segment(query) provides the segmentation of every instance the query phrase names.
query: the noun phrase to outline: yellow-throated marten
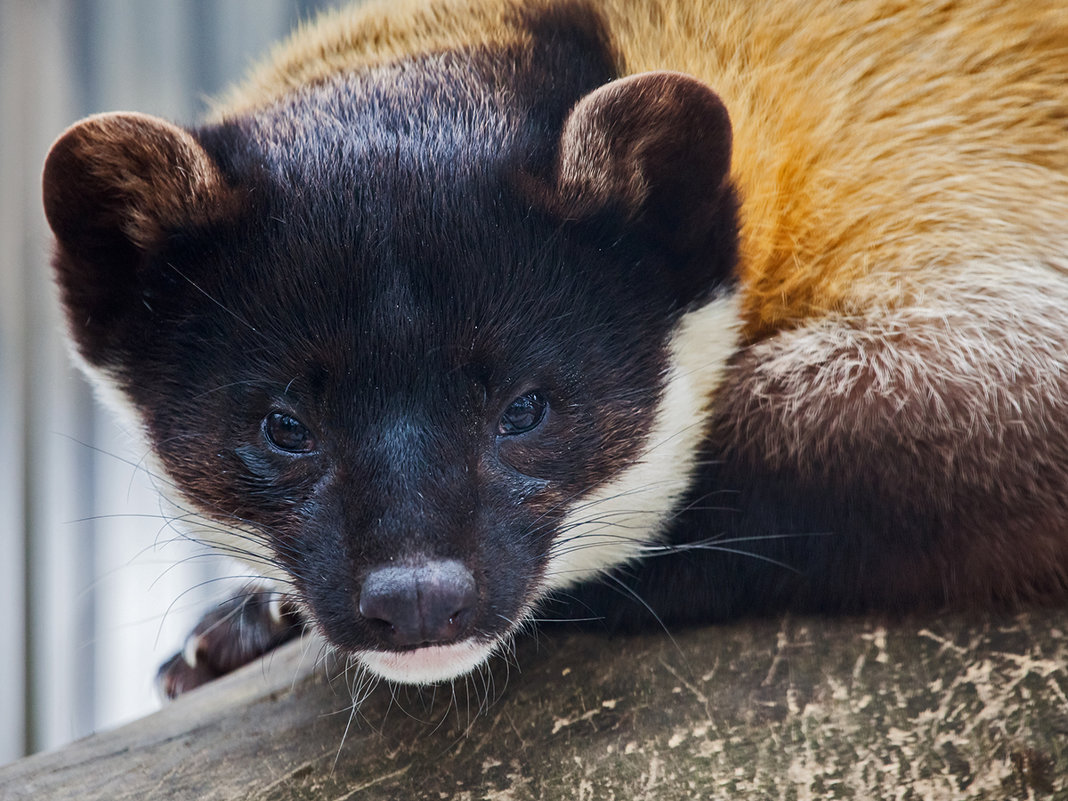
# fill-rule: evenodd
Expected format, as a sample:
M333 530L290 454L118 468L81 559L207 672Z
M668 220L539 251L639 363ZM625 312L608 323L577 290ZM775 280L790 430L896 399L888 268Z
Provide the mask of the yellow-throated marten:
M202 537L259 565L281 594L218 613L162 675L172 695L265 650L306 621L375 674L405 683L450 679L476 667L534 617L604 619L610 626L711 621L750 611L888 609L1065 598L1068 587L1068 16L1063 2L823 0L396 0L326 15L282 46L198 128L131 113L90 116L59 137L44 168L44 206L56 237L55 268L77 353L106 396L138 422L175 501L209 523Z

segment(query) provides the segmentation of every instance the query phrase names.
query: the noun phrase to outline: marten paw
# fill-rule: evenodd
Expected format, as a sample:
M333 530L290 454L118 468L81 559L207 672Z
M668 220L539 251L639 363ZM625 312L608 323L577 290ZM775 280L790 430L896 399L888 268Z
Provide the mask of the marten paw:
M186 640L183 649L165 662L157 673L157 688L163 697L171 699L245 665L298 635L302 628L302 620L295 606L279 593L253 584L207 613L194 628Z

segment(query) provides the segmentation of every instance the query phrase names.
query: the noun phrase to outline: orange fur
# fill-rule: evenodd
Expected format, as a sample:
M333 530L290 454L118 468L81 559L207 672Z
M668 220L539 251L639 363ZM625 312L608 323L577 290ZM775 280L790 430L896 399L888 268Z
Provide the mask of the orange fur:
M993 0L906 2L867 0L845 4L823 0L605 0L598 5L607 20L622 75L660 68L684 71L704 81L723 98L735 128L734 178L742 195L742 267L745 334L753 340L817 315L917 302L940 271L966 262L1027 258L1064 271L1068 264L1068 18L1061 0L1015 3ZM556 5L564 0L394 0L330 13L300 30L219 105L217 117L267 104L293 88L343 70L441 49L522 40L518 9Z

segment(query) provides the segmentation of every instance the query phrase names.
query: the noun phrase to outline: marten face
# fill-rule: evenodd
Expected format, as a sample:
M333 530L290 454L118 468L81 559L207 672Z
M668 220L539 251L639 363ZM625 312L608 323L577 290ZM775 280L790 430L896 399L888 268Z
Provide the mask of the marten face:
M290 201L292 184L223 235L211 230L165 249L151 269L166 283L145 295L153 311L136 342L146 344L143 353L130 353L128 393L142 414L162 465L187 501L221 523L236 522L268 546L266 558L288 576L332 641L359 651L379 645L378 629L356 614L362 585L374 569L448 562L460 563L472 574L479 601L469 615L470 632L488 641L521 620L552 578L544 573L561 522L582 498L636 458L649 431L661 390L673 317L672 298L639 275L649 257L620 242L612 252L522 204L475 185L450 194L440 181L427 189L441 198L388 195L387 181L367 175L368 197L350 186L325 188L326 194L348 193L343 218L322 226L321 209ZM364 204L398 206L396 218L366 230ZM483 194L477 217L453 210ZM416 213L438 200L435 214Z
M438 58L377 69L299 93L274 107L189 134L162 121L128 115L94 118L72 129L56 144L45 174L46 209L58 239L56 265L74 338L92 373L117 388L137 416L178 503L212 522L204 539L254 562L287 587L328 639L386 678L417 682L450 678L470 670L520 626L548 593L634 557L662 523L689 478L707 399L734 340L734 312L728 291L734 254L734 204L726 178L730 128L714 95L691 79L660 73L593 89L605 79L600 61L574 70L555 107L524 105L514 92L494 92L479 59ZM716 142L694 155L691 137L679 136L680 116Z

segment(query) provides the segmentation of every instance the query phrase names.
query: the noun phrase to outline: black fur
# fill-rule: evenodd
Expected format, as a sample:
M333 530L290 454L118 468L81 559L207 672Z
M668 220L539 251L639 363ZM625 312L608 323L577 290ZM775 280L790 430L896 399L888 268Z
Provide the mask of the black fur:
M121 321L122 336L101 348L83 337L88 361L109 367L142 416L161 462L186 498L215 518L255 532L267 542L314 618L334 643L348 649L389 648L374 625L355 612L363 576L380 565L459 559L474 573L480 591L473 631L485 641L507 632L536 593L550 543L571 500L607 480L639 451L662 385L666 343L681 312L706 300L731 279L733 206L728 202L716 227L725 250L711 266L680 265L659 239L612 205L570 218L545 205L535 186L551 186L563 119L578 99L613 77L611 57L582 28L570 42L551 29L549 46L521 52L450 52L343 76L295 94L263 113L200 129L195 135L240 201L236 213L170 230L158 248L143 253L135 279L142 303L132 304ZM545 421L529 435L499 436L497 421L514 398L536 389L550 404ZM284 452L264 437L262 421L273 412L291 416L306 426L318 447L307 455ZM681 270L705 270L682 281ZM518 78L501 88L502 72Z

